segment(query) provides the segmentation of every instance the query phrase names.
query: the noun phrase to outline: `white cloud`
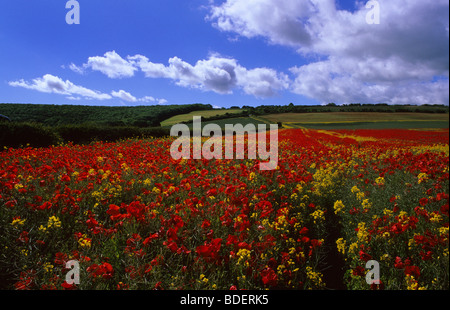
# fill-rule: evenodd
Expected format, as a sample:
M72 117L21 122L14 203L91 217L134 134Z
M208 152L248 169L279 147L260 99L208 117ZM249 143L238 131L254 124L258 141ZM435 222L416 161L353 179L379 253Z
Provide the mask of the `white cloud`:
M82 73L88 67L101 72L111 78L122 77L130 77L134 75L134 71L141 70L147 78L166 78L174 81L177 86L199 89L205 91L212 91L221 94L232 94L234 89L241 89L247 94L262 98L269 97L276 95L278 91L286 89L290 86L287 75L268 68L262 68L248 69L238 64L238 61L232 58L223 57L217 54L213 54L207 59L199 60L193 65L175 56L169 59L167 65L160 63L151 62L146 56L141 55L127 56L126 60L119 55L114 51L105 53L105 57L96 56L94 57L89 57L88 63L81 67L71 64L70 67L74 72ZM135 102L133 98L123 92L112 95L131 102ZM160 104L168 102L164 99L154 100Z
M56 76L49 74L45 74L42 78L38 78L34 79L30 82L25 81L22 79L18 81L9 82L9 86L20 87L35 90L46 93L52 93L64 95L67 95L69 99L73 100L77 98L76 95L83 97L85 99L91 99L102 100L111 99L110 95L106 94L96 91L80 86L76 85L68 80L64 81L60 78Z
M249 70L238 64L237 60L215 54L206 59L197 61L194 65L189 64L178 57L173 57L168 60L168 65L150 62L148 58L142 55L138 55L128 58L144 72L145 76L152 78L166 78L174 80L178 86L194 88L206 91L212 91L221 94L231 94L235 88L242 88L246 94L253 95L257 97L269 97L275 95L278 91L288 88L287 76L283 74L278 74L275 70L266 68L258 68Z
M127 92L123 90L118 90L120 91L112 91L111 95L125 101L130 102L136 103L137 102L151 103L164 104L168 102L166 99L163 99L155 98L151 96L145 96L139 99L134 96L128 92Z
M69 66L69 70L70 69L75 72L80 74L84 74L85 69L86 68L77 66L73 63L72 62Z
M275 96L278 91L289 88L290 83L289 79L287 75L282 73L277 73L275 70L267 68L259 68L248 70L244 68L240 67L237 71L238 80L238 84L242 87L245 93L253 95L256 97L263 98Z
M330 57L328 60L312 63L298 67L294 67L290 70L296 77L292 85L292 91L313 98L318 98L322 103L333 102L343 103L356 102L385 102L393 104L448 104L448 77L434 81L432 79L434 72L428 67L423 64L414 65L392 56L384 61L372 57L365 60L348 58Z
M146 77L153 78L170 78L171 74L170 69L166 68L164 64L150 62L148 58L144 56L140 55L133 56L128 56L127 58L132 65L136 67L141 69L144 73Z
M82 99L81 97L76 97L70 96L65 98L67 98L67 99L75 101L78 101Z
M105 52L104 56L96 56L88 58L88 62L81 67L79 67L73 64L70 65L70 69L74 71L79 73L83 72L87 67L95 71L99 71L109 77L114 79L119 78L132 77L137 69L132 63L124 59L120 56L114 51Z
M290 0L228 0L218 5L211 5L208 19L221 31L234 33L246 38L263 37L270 43L293 47L302 55L310 59L324 59L318 61L296 66L290 70L296 80L290 85L293 92L311 97L323 102L329 101L354 102L425 103L448 104L449 48L449 0L438 0L430 2L419 0L380 0L380 25L370 25L366 23L366 15L370 10L365 8L366 1L356 1L356 10L352 12L337 8L335 0L294 1Z
M309 44L310 40L310 35L302 21L312 13L312 7L308 1L266 0L229 0L219 6L212 6L211 13L208 17L209 20L213 21L213 25L219 29L225 31L232 31L248 38L260 36L267 38L270 43L295 46L299 44Z
M146 96L139 99L140 102L155 103L160 104L164 104L168 102L166 99L160 98L155 98L151 96Z
M138 101L137 98L130 94L130 93L123 90L119 90L118 92L114 91L111 92L112 97L113 96L129 102L136 102Z
M159 104L164 104L168 102L166 99L160 98L155 98L151 96L146 96L142 98L137 98L125 90L113 91L112 90L111 95L83 87L75 84L68 80L64 81L59 77L49 74L45 74L43 77L34 79L30 82L26 81L22 79L18 81L12 81L8 83L11 86L16 87L20 87L46 93L51 93L65 95L67 99L77 101L84 99L85 100L111 100L113 97L118 98L124 101L135 103L140 102L151 102Z

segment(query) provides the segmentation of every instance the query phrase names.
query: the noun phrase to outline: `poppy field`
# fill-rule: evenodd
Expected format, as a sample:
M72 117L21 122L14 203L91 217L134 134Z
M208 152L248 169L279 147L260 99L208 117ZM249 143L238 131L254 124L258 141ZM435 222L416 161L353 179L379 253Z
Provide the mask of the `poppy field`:
M279 158L277 170L260 171L258 160L240 160L172 159L169 148L175 138L132 139L115 142L95 142L88 145L65 144L43 148L4 149L0 153L0 288L5 289L145 289L188 290L279 289L312 290L340 288L352 290L384 289L389 290L449 290L449 130L333 130L281 129L279 133ZM380 283L371 285L366 282L366 263L371 259L380 264ZM80 284L66 283L66 261L79 261Z

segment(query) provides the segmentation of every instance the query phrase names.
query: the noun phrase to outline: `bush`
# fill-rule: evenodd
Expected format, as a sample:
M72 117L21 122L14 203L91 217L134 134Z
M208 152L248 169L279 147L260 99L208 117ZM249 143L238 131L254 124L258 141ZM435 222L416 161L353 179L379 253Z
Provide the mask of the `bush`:
M15 148L24 146L39 147L44 147L61 142L61 137L52 129L43 125L34 123L12 123L2 122L0 125L0 147L13 147Z
M66 125L57 127L56 130L65 142L72 142L78 144L83 144L101 140L102 141L116 141L121 139L132 138L159 137L168 136L169 134L169 130L155 127L142 128L129 126L122 126L118 127L114 126L108 126L86 125L80 124L82 125Z
M129 126L104 126L92 124L67 125L63 125L56 127L49 127L41 124L31 123L6 123L0 123L0 147L11 147L16 148L25 146L38 147L45 147L63 142L72 142L76 144L87 144L96 141L116 141L121 139L134 138L159 137L167 136L171 135L168 129L153 127L142 128Z

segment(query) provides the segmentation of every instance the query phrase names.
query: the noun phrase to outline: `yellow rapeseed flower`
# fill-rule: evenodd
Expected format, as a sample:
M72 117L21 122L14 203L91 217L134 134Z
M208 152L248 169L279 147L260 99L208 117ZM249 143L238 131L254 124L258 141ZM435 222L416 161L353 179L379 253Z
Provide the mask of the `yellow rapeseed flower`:
M334 204L334 210L335 214L343 213L344 212L343 210L345 207L342 201L341 200L337 200Z
M47 225L47 228L53 228L51 227L60 228L61 226L61 222L58 217L54 216L50 216L52 217L49 217Z
M369 202L369 199L364 199L362 202L362 204L363 208L368 209L372 206L372 203Z
M317 220L324 221L325 219L324 215L324 211L323 211L319 209L318 209L312 213L311 214L311 215L314 219L314 223L315 225Z
M428 180L428 175L425 173L421 173L417 176L418 180L418 184L420 184L425 181Z
M54 267L50 262L45 262L47 263L44 263L43 267L46 272L51 272Z
M352 187L351 191L352 193L356 193L360 192L360 191L356 185Z
M366 229L365 224L366 226L365 222L362 222L358 223L358 228L357 237L359 241L363 242L367 241L369 235Z
M344 238L340 238L336 240L337 248L340 253L345 254L345 252L346 240Z
M78 244L82 247L91 247L91 240L92 239L88 238L84 233L81 238L78 240Z
M375 181L376 184L379 185L385 185L385 181L384 177L378 177Z
M314 285L318 286L322 286L323 285L322 278L322 274L319 272L314 272L312 268L313 267L307 266L309 267L306 267L307 274L307 278L312 281Z
M26 220L27 219L21 219L20 215L19 217L14 218L12 222L11 221L11 225L15 227L18 226L23 226Z

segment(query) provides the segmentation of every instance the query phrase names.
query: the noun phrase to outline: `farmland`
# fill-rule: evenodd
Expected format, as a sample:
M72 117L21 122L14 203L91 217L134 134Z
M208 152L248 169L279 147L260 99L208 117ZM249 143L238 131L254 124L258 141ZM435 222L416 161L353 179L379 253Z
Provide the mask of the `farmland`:
M448 114L414 113L399 112L393 113L383 112L331 112L329 113L292 113L270 114L261 116L261 118L270 122L282 122L286 128L300 128L323 129L392 129L397 128L401 129L418 128L448 128L449 124Z
M193 117L196 116L200 116L203 118L207 118L217 116L222 116L229 115L229 117L233 117L234 114L238 114L242 112L240 109L224 109L222 110L208 110L196 111L185 114L180 114L172 117L161 122L162 127L163 126L171 126L179 123L192 121Z
M0 274L2 288L17 289L194 289L198 290L235 289L369 289L432 290L449 288L448 252L449 154L448 129L426 130L343 130L283 129L279 131L279 162L276 170L260 171L258 160L173 160L168 151L173 138L131 139L114 142L96 142L86 145L65 144L43 148L7 148L0 153ZM80 285L65 282L65 263L74 259L80 263ZM366 262L376 260L381 266L380 284L366 284Z

